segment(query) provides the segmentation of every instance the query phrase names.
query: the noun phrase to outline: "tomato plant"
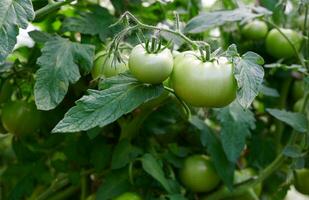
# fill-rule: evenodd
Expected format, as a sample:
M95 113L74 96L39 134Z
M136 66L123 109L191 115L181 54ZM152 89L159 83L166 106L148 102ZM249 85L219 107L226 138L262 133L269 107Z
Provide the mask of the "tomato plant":
M9 102L4 105L2 109L2 122L5 129L11 133L21 136L23 135L27 135L35 133L38 129L40 125L40 120L41 116L39 111L37 110L36 109L34 104L33 103L29 103L22 101L12 101L14 102Z
M293 187L303 193L307 193L308 147L309 121L309 32L307 26L309 19L309 2L305 0L298 1L286 0L241 0L207 1L197 0L147 1L125 0L0 0L0 192L0 199L11 200L60 200L69 199L92 200L237 200L275 199L282 200L297 194Z
M249 39L256 40L262 39L266 37L268 30L267 24L265 22L257 20L255 20L246 24L242 29L242 33L245 37Z
M268 34L266 40L266 49L269 54L277 58L289 58L293 56L295 56L295 50L299 52L300 46L301 48L302 37L300 34L293 30L289 29L280 29L280 31L286 36L284 36L276 29L272 29ZM294 50L290 43L291 42L294 46Z
M177 95L193 106L208 107L222 107L227 105L235 99L236 95L237 86L236 81L233 74L233 65L228 62L227 58L221 57L214 61L210 62L208 61L204 62L198 59L196 54L192 52L185 52L175 58L175 63L173 72L171 78L172 85Z

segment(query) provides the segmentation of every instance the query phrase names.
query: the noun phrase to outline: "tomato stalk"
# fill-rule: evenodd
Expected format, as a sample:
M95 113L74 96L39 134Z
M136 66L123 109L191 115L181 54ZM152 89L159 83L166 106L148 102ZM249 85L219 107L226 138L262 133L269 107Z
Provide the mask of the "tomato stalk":
M271 164L267 166L264 170L259 173L258 177L254 177L250 179L247 181L240 183L236 185L235 186L233 191L224 190L220 190L211 194L207 196L207 200L215 200L224 198L229 197L234 195L238 195L249 190L251 188L255 186L267 178L274 172L278 170L286 160L288 158L283 154L283 150ZM288 146L293 145L296 141L297 137L299 134L297 131L293 130L293 131L286 146ZM309 99L309 93L308 93L305 98L304 105L301 112L305 112L305 109Z
M47 5L40 9L36 11L35 12L35 18L37 19L42 17L56 10L62 6L70 3L74 1L75 0L69 0L58 2L54 2L53 0L49 0L49 3Z
M307 27L306 29L308 22L308 4L306 4L305 7L305 16L304 23L303 36L304 34L307 38L309 36L309 30ZM308 39L306 39L305 42L305 56L308 60L309 56L309 43ZM309 65L307 62L307 67L309 70Z

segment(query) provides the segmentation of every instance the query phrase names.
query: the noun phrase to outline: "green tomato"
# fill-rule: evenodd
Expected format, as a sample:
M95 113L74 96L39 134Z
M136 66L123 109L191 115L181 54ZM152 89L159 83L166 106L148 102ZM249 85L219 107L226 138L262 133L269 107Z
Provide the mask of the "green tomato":
M142 199L138 194L130 192L125 192L127 193L124 193L114 199L115 200L142 200Z
M91 73L94 80L100 77L104 77L106 78L110 77L115 76L128 70L128 68L127 63L122 62L117 60L118 59L113 59L113 56L108 57L108 55L103 53L102 51L98 57L97 55L97 58L94 63L94 66Z
M297 191L303 194L308 195L309 195L309 169L305 168L304 169L300 169L295 171L294 181L294 185Z
M278 59L281 58L290 58L294 56L295 56L295 54L291 45L290 44L282 34L276 29L272 29L268 34L266 38L266 49L269 54ZM302 36L296 32L290 29L285 29L281 28L280 30L282 31L295 47L297 51L299 51L301 46L302 40Z
M40 125L41 113L37 110L35 105L34 103L30 103L23 101L12 101L14 102L9 102L4 105L2 109L2 121L3 125L7 131L11 133L19 136L32 134L38 130Z
M304 82L300 80L298 80L294 82L292 90L292 96L294 100L297 100L303 97L304 95Z
M194 106L203 107L223 107L227 105L233 101L236 96L237 86L236 81L233 74L233 65L224 57L220 57L217 61L209 62L203 62L197 58L198 54L189 50L188 52L184 52L176 57L173 71L171 77L171 82L176 94L186 102Z
M265 22L258 20L253 20L245 25L242 29L242 34L247 38L253 40L257 40L265 38L267 34L268 30L267 24Z
M156 84L161 83L168 78L172 71L173 67L173 56L170 50L166 48L162 51L158 53L148 53L141 44L134 47L129 57L129 68L132 74L140 81L145 83Z
M180 171L180 178L183 184L189 189L194 192L208 192L216 188L220 182L220 180L219 176L218 176L214 166L209 157L208 157L204 155L195 155L187 158L186 158Z

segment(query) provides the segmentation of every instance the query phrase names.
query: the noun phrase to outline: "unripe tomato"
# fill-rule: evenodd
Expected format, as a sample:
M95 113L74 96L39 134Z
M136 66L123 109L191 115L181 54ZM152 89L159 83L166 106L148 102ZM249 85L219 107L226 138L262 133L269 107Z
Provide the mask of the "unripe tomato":
M142 199L138 194L130 192L125 192L127 193L124 193L114 199L115 200L142 200Z
M292 90L292 96L294 100L297 100L303 97L304 95L304 82L300 80L298 80L294 82Z
M266 49L269 54L276 58L290 58L294 56L295 56L295 54L291 45L290 44L282 34L276 29L272 29L268 34L266 38ZM283 32L295 47L297 51L299 51L301 46L302 38L302 36L298 33L290 29L285 29L281 28L280 30Z
M305 168L304 169L300 169L295 171L294 181L294 185L297 191L303 194L309 195L309 169Z
M233 66L225 57L221 57L217 60L212 62L203 62L197 58L198 54L191 51L181 53L175 58L174 67L171 77L171 82L176 94L180 97L186 102L194 106L203 107L223 107L227 105L233 101L236 98L237 84L233 74Z
M257 40L265 38L267 34L268 30L267 24L265 22L258 20L253 20L245 25L242 29L242 34L247 38L253 40Z
M7 131L14 134L19 136L31 134L35 132L39 129L40 123L41 113L37 110L35 105L34 103L30 103L23 101L12 101L14 102L9 102L4 105L2 109L2 121L3 125Z
M94 66L91 73L94 80L100 77L104 77L106 78L114 76L124 72L128 70L128 68L127 64L117 60L118 59L113 59L113 58L112 54L109 58L107 54L103 55L102 55L97 58L94 63Z
M211 161L208 156L202 155L195 155L187 158L186 158L180 171L180 177L183 184L189 189L194 192L208 192L212 190L217 187L220 182L220 179Z
M173 67L173 56L170 50L166 48L166 49L157 53L148 53L141 44L134 47L129 57L129 68L132 74L140 81L145 83L156 84L161 83L168 78L172 71Z

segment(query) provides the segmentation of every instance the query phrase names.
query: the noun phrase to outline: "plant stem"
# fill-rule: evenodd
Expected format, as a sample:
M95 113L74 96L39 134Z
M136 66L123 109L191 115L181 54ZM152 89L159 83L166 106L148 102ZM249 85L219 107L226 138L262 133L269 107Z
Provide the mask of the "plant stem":
M284 156L283 151L282 151L270 165L265 168L262 172L260 172L258 177L242 183L238 184L235 186L233 191L225 190L220 190L211 194L207 196L207 200L216 200L221 199L235 195L238 195L243 193L247 191L270 176L271 174L280 168L280 167L285 161L287 157ZM297 137L299 134L297 131L293 130L293 131L286 146L293 145L296 141ZM309 98L309 94L306 95L304 104L306 105ZM307 106L303 106L302 111L303 112L305 111L306 107Z
M42 8L36 11L35 12L35 19L38 19L56 10L62 6L70 3L74 1L75 0L65 0L67 1L59 2L49 3L49 4Z
M198 48L198 44L194 41L189 38L178 30L175 31L170 29L162 28L150 25L145 24L138 20L134 15L127 11L121 16L121 17L119 21L121 21L124 17L129 16L140 28L144 29L148 29L161 31L173 34L182 38L182 39L193 47L193 49L197 49ZM116 25L118 23L117 21Z
M46 199L59 190L64 187L69 183L69 179L65 176L55 180L47 190L40 195L37 199L38 200L44 200Z
M297 58L297 59L301 65L306 66L305 62L304 62L295 46L292 42L282 31L279 26L278 26L272 22L268 20L262 20L268 23L276 29L288 42L292 48Z
M306 4L305 7L305 17L304 21L303 34L304 35L307 37L309 36L309 30L307 26L308 22L308 4ZM309 42L308 37L305 42L305 58L308 59L309 57ZM307 64L308 70L309 68L309 64Z

